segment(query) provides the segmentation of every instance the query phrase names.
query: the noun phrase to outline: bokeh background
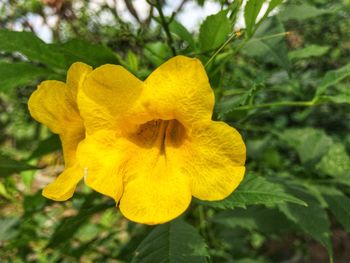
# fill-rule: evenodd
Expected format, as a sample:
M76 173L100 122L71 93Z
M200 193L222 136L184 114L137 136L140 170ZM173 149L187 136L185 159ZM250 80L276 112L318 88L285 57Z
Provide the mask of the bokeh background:
M328 262L333 257L335 263L350 263L350 80L350 0L306 0L262 1L252 25L248 26L246 1L228 0L178 0L174 1L114 0L0 0L0 262L237 262L242 263L259 262ZM174 52L198 58L205 64L211 84L216 94L216 105L213 118L225 121L239 130L248 144L247 179L237 193L224 202L211 204L195 200L182 219L187 225L175 222L157 228L132 223L123 218L112 201L81 185L72 200L60 203L48 200L41 196L41 189L64 169L58 137L32 119L27 108L27 100L40 81L48 79L65 80L66 71L71 63L81 60L95 67L105 63L121 64L141 79L145 79L150 72L173 55ZM179 258L172 258L171 253L182 250L176 243L183 243L191 253ZM192 234L173 236L172 227ZM272 2L281 2L272 10L268 10ZM153 240L155 233L161 233L161 240ZM160 9L166 20L166 27L160 16ZM301 199L308 207L299 204Z

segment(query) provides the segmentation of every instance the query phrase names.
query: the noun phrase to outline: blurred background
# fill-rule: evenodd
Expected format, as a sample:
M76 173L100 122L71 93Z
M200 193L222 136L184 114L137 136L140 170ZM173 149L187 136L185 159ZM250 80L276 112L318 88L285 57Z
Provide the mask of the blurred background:
M58 137L32 119L27 108L27 100L40 81L50 79L65 80L66 71L72 62L82 61L95 67L107 63L121 64L141 79L145 79L151 71L176 53L199 58L206 66L209 78L216 95L214 119L225 121L242 132L248 147L248 175L263 176L265 181L246 188L261 187L265 192L282 191L306 202L308 208L295 204L286 204L264 197L246 201L247 207L223 204L207 204L194 201L190 209L183 217L206 240L198 257L179 262L285 262L328 262L333 254L335 263L350 263L350 86L350 0L307 0L261 1L254 20L248 25L246 1L218 0L178 0L174 1L112 0L0 0L0 262L163 262L145 258L138 258L135 251L148 251L142 241L154 228L132 223L123 218L112 202L82 185L70 201L59 203L48 200L41 196L41 189L64 169Z

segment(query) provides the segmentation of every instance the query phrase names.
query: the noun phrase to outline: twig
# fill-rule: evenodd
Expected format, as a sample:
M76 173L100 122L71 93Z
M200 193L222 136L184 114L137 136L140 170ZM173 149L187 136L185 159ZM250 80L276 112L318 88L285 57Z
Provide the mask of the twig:
M212 61L221 51L223 49L235 38L233 37L238 37L242 34L241 33L240 31L236 32L233 32L232 34L221 47L219 47L216 51L210 58L206 63L205 65L205 69Z
M169 22L166 21L164 14L162 10L161 4L159 0L156 0L154 4L154 5L158 12L160 17L160 21L165 32L167 37L168 46L169 46L174 56L176 56L176 51L173 45L173 39L169 29ZM152 4L150 1L149 3L152 5Z

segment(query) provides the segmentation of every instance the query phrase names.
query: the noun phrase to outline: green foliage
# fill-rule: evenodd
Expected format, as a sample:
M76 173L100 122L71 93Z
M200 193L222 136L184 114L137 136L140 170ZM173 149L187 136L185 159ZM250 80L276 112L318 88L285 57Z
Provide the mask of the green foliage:
M343 246L350 245L350 121L349 116L350 54L349 49L350 1L296 0L245 1L189 1L175 8L169 6L170 1L148 1L149 14L140 15L135 1L124 1L126 10L122 12L112 1L100 3L90 0L65 1L46 4L42 1L5 1L0 4L0 168L0 262L7 262L172 262L288 262L296 259L303 262L348 262L348 255L336 241L339 235L345 236ZM47 200L41 194L41 189L63 170L60 138L36 123L29 115L27 108L28 98L40 81L51 79L65 81L67 67L78 60L96 67L108 63L121 65L143 80L158 66L175 53L198 58L204 63L216 100L213 120L223 120L239 130L247 145L247 172L242 182L234 192L224 200L204 201L195 198L187 211L180 218L166 224L150 227L132 223L121 216L114 202L81 185L70 201L57 203ZM204 18L202 23L190 28L183 18L188 4L201 12L208 3L217 4L221 11ZM50 43L45 42L37 36L44 28L49 31ZM39 28L31 24L34 16L44 23ZM132 19L131 23L124 15L126 11ZM161 18L159 10L164 10L165 17ZM322 257L327 252L329 258Z
M28 164L27 163L15 160L7 156L3 155L0 154L0 177L3 177L8 176L14 173L29 170L37 169L39 168Z
M311 236L318 241L324 246L326 247L331 259L333 256L333 251L330 236L330 223L325 210L314 196L306 192L301 189L293 189L293 194L304 200L308 203L308 207L302 207L291 204L280 205L279 207L282 212L303 231Z
M286 142L288 144L296 150L300 159L302 163L314 162L319 161L321 157L327 152L332 144L332 139L323 132L323 131L315 129L309 128L301 128L299 129L291 129L285 130L281 136Z
M284 37L285 31L281 23L278 18L274 17L265 20L258 29L254 35L247 43L245 52L249 55L257 58L261 61L270 62L279 65L288 71L289 65L289 59L287 53L287 48Z
M0 73L2 77L0 80L0 92L5 92L20 86L36 83L37 79L42 79L48 77L55 77L54 72L49 69L41 67L36 66L30 63L23 62L13 63L4 62L0 62Z
M292 51L288 53L289 59L293 60L304 59L311 57L319 57L324 55L330 48L329 46L310 45L303 48Z
M255 27L256 20L259 14L261 9L264 2L265 1L257 0L248 0L246 6L244 10L244 15L247 33L248 36L251 36L253 31L254 25Z
M285 20L304 20L309 19L326 14L332 13L337 11L337 9L328 9L318 8L314 6L304 3L302 4L293 4L288 6L288 8L284 9L281 14L281 17Z
M214 49L219 47L225 40L228 34L232 33L232 26L230 21L227 17L227 11L220 11L219 13L207 17L200 27L199 37L199 41L200 47L202 51L206 51Z
M344 66L338 69L327 72L323 78L322 78L317 90L317 95L323 94L326 90L329 87L336 84L347 77L350 76L350 63L349 63Z
M246 206L253 205L263 204L264 205L269 206L281 203L290 202L300 205L307 205L305 202L286 193L281 185L267 181L265 178L258 176L248 174L238 188L230 196L225 199L221 201L211 201L213 202L198 201L199 203L204 205L222 209L233 209L237 207L245 208Z
M175 221L162 225L158 226L152 230L150 234L144 239L136 250L135 255L131 262L136 263L149 263L156 262L183 263L192 262L197 263L208 262L207 260L208 254L206 245L203 239L194 227L180 220L175 220Z

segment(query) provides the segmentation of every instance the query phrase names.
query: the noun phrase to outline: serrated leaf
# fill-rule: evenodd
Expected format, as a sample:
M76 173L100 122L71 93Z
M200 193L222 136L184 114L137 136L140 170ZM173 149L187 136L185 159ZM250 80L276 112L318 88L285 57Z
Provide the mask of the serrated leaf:
M309 4L305 3L304 3L300 5L291 4L285 6L285 9L280 12L279 15L284 21L289 20L303 20L313 18L322 15L336 12L338 10L336 9L321 9Z
M64 218L56 228L54 232L51 237L47 247L55 247L63 243L67 243L67 239L68 240L73 237L76 232L84 225L87 223L91 216L97 213L105 210L116 205L113 201L110 201L102 203L94 204L95 192L91 195L87 196L82 207L79 211L77 215Z
M260 26L261 23L266 19L273 9L274 9L284 1L282 0L271 0L265 13L263 16L256 25L256 27Z
M66 65L70 66L73 63L78 61L86 63L94 67L97 67L101 65L109 63L114 64L119 64L117 56L113 51L106 47L102 45L96 44L80 39L73 39L66 42L67 43L50 44L49 47L54 50L59 50L63 55L64 53L65 61Z
M295 149L302 163L313 163L319 161L323 155L327 153L333 142L331 137L328 136L324 131L311 128L296 128L294 129L286 129L280 136L289 146Z
M281 232L293 229L295 227L288 220L283 213L276 209L267 208L259 206L253 206L246 209L235 209L231 211L225 211L217 213L213 218L213 222L217 223L230 228L234 228L239 227L250 231L255 230L266 234Z
M350 180L350 158L348 154L344 145L340 143L337 143L332 145L327 152L316 166L317 169L330 176L339 178L342 177L348 177Z
M324 198L328 204L328 206L332 213L336 218L343 226L348 233L350 233L350 198L349 198L342 193L343 192L336 190L332 190L334 191L325 191L327 192L322 194Z
M28 85L33 83L41 78L47 78L55 74L49 69L45 68L36 66L30 63L23 62L11 63L4 62L0 62L0 91L3 92L9 91L9 90L22 85Z
M145 45L144 52L145 57L153 64L156 66L158 66L162 64L167 58L171 57L171 51L169 47L169 46L164 43L160 42L153 42L155 43L150 43Z
M169 25L169 30L170 28L171 33L176 34L180 39L185 41L191 49L195 49L195 43L191 33L180 23L174 19Z
M316 92L316 96L318 96L324 93L327 89L327 88L336 84L346 78L350 76L350 63L349 63L344 66L338 69L334 70L328 71L322 79L318 87Z
M218 48L222 44L223 44L226 38L231 32L233 28L230 21L227 17L227 11L223 10L214 15L208 16L200 26L199 39L200 48L202 51L206 51Z
M34 34L30 32L21 32L2 29L0 31L0 51L11 52L19 52L30 60L36 62L40 62L53 68L61 69L65 71L73 63L78 61L83 62L95 67L108 63L120 64L116 54L108 48L102 45L91 43L81 39L72 39L65 43L48 44L43 41Z
M5 217L0 217L0 241L3 241L12 239L18 232L19 219L17 218L11 217L13 218Z
M207 247L203 239L194 227L180 220L176 220L169 223L157 226L151 232L141 243L135 251L135 255L131 262L134 263L155 263L153 262L162 263L204 263L209 261L207 260L208 254Z
M309 58L310 57L318 57L323 55L327 53L330 48L329 46L310 45L308 46L300 49L294 50L288 53L289 59L293 60Z
M290 203L284 204L279 205L279 209L286 215L286 217L294 223L304 232L312 237L323 245L327 250L331 259L333 256L333 251L330 236L330 223L327 214L325 210L320 204L318 200L304 189L293 186L289 188L289 192L294 195L304 200L308 203L308 207L303 207L295 205Z
M64 54L58 51L53 49L47 44L31 32L24 32L12 31L5 29L0 29L0 51L11 52L18 52L25 56L32 61L40 62L54 68L66 69L67 63L66 65Z
M33 170L37 169L39 168L28 164L24 162L15 160L7 156L3 155L0 154L0 177L3 177L8 176L14 173L17 173L22 171Z
M317 102L329 102L337 104L350 104L350 94L337 94L339 95L325 96L321 95L314 100Z
M61 142L58 135L54 134L51 135L51 136L44 140L40 141L37 147L32 152L32 153L28 159L29 160L40 157L42 156L61 149Z
M287 47L284 34L285 32L284 28L282 24L276 16L265 19L264 21L259 27L252 38L246 43L244 50L242 50L244 54L254 57L258 59L263 63L267 63L267 62L276 64L282 67L288 71L289 67L289 60L288 56Z
M264 2L263 0L248 0L245 7L244 12L244 16L246 28L246 30L248 37L252 35L255 24L257 17L259 14L261 9Z
M293 196L286 193L281 185L267 181L266 179L260 176L256 176L252 174L247 174L245 178L241 184L230 196L225 199L221 201L196 201L200 204L216 208L225 209L233 209L237 207L245 207L249 205L256 205L260 204L265 205L274 205L287 202L291 202L300 205L306 206L305 202Z

